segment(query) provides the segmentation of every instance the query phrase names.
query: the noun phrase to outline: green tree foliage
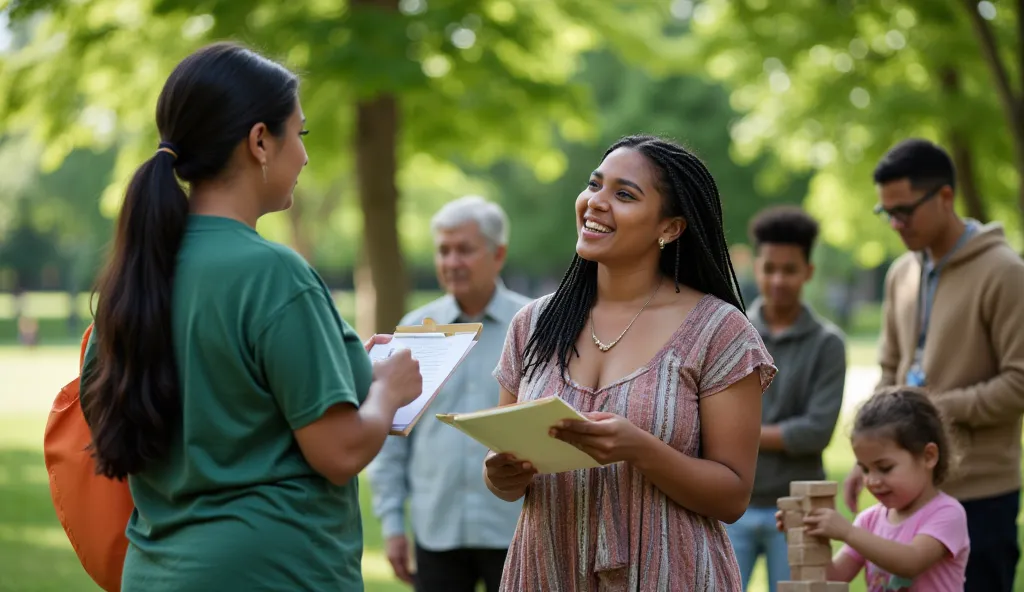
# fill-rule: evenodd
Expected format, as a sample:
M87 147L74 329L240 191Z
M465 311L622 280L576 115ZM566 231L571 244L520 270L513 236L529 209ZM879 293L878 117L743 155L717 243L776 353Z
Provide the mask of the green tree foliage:
M650 133L678 140L700 156L715 177L723 203L724 224L730 245L748 243L747 226L750 217L760 209L774 203L800 203L806 191L806 179L798 176L770 176L761 164L762 158L747 166L737 165L730 156L729 124L737 115L729 106L727 92L718 84L710 84L697 75L646 72L606 51L588 55L578 81L593 89L597 113L594 123L596 134L591 140L564 142L563 151L567 159L566 173L549 184L536 179L524 167L507 164L494 168L489 174L512 221L511 259L517 268L543 274L561 273L568 263L576 241L574 200L585 188L591 172L597 167L604 150L622 136L637 133Z
M42 148L25 136L12 136L0 141L0 169L9 172L0 183L0 268L6 268L16 273L9 287L46 284L51 288L61 287L73 293L91 286L90 271L96 269L111 230L110 220L102 216L96 204L96 198L107 185L115 156L113 149L98 153L84 148L73 151L56 170L40 173L37 164ZM45 270L48 275L62 279L60 287L42 276Z
M587 91L571 81L582 52L606 44L637 59L663 41L658 30L666 9L652 3L621 8L618 3L575 0L516 2L505 0L312 0L300 2L205 0L23 0L12 5L12 15L31 29L30 42L3 61L0 77L0 122L32 129L45 143L44 163L55 168L75 146L110 146L116 136L120 148L113 182L103 198L107 214L115 212L129 172L151 153L158 141L151 120L156 97L168 72L183 56L212 39L235 38L280 59L303 74L302 105L308 121L311 159L301 194L312 196L305 212L293 213L293 225L281 215L267 223L282 232L302 232L302 220L321 220L326 226L311 232L312 236L347 235L331 244L355 250L352 237L362 235L362 261L369 262L370 294L377 312L361 326L365 331L391 327L404 309L404 268L397 229L409 209L397 194L437 184L428 162L445 163L456 157L476 166L485 166L504 156L526 164L539 179L556 179L565 169L565 157L553 143L557 133L571 140L588 137L592 110ZM351 194L346 213L337 213L338 196ZM418 163L422 178L402 173Z
M887 0L823 2L804 0L789 2L707 0L699 3L675 0L674 11L692 22L694 59L711 76L731 87L730 104L745 115L731 128L735 156L742 163L761 156L772 161L771 174L813 174L807 206L823 220L823 238L835 246L853 251L862 265L874 266L902 248L894 234L870 212L876 198L870 175L877 160L891 145L910 136L923 136L942 143L953 153L961 175L960 192L962 211L977 218L1002 220L1015 234L1021 230L1019 211L1024 133L1019 123L1022 87L1015 82L1021 75L1017 8L1004 3L950 0L932 2Z

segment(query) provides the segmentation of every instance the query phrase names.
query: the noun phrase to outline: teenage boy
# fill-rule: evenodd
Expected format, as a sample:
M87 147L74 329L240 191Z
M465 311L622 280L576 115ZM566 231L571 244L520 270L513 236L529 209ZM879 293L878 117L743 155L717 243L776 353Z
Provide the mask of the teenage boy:
M818 234L818 223L799 207L782 206L764 210L753 219L750 226L750 236L755 252L755 277L759 294L748 310L749 318L781 371L763 397L761 437L752 497L747 511L738 521L726 527L739 564L745 590L758 555L764 555L768 565L769 592L775 592L777 582L790 578L786 537L774 527L777 498L789 495L789 482L799 480L821 480L825 478L822 455L831 438L842 405L846 368L845 337L837 327L818 316L802 299L803 286L813 277L812 251Z

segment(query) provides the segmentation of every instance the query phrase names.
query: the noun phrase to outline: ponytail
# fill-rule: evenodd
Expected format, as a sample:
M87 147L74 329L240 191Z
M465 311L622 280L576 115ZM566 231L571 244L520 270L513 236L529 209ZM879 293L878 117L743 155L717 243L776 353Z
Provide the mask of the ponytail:
M98 285L99 298L95 319L95 372L84 381L82 407L92 434L92 450L98 474L121 480L166 455L180 416L179 378L173 345L171 313L175 265L188 220L188 200L174 172L175 152L162 144L160 150L137 170L129 185L118 221L112 254Z
M207 46L186 57L170 75L157 101L156 124L162 141L155 155L139 168L129 184L118 222L111 257L98 282L99 298L94 324L95 354L82 383L82 407L92 435L91 449L98 473L117 480L142 471L152 463L165 458L180 427L183 398L174 350L172 310L176 264L188 221L189 203L181 182L194 189L197 184L223 178L237 149L257 123L263 123L271 135L282 137L287 119L296 113L298 78L284 67L232 42L219 42Z

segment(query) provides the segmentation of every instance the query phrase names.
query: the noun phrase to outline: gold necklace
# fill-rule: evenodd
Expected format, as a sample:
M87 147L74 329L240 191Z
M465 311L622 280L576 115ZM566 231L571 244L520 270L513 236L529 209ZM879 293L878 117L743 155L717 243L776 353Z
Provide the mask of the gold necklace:
M590 320L592 335L592 339L601 352L607 352L618 343L657 293L662 283L659 279L658 285L654 291L642 307L627 326L617 338L609 344L604 344L596 335L593 317L593 312L591 309Z

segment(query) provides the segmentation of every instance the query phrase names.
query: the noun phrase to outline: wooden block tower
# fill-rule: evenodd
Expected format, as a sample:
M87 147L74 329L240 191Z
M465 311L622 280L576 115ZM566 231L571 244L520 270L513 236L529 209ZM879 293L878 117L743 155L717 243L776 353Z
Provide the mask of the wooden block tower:
M848 592L850 584L843 582L827 582L827 567L831 562L832 553L829 541L825 538L807 535L803 520L804 516L813 510L821 508L835 508L835 499L838 489L836 481L795 481L790 483L790 496L778 499L778 509L783 512L783 520L787 538L789 563L791 571L791 580L778 583L778 592Z

